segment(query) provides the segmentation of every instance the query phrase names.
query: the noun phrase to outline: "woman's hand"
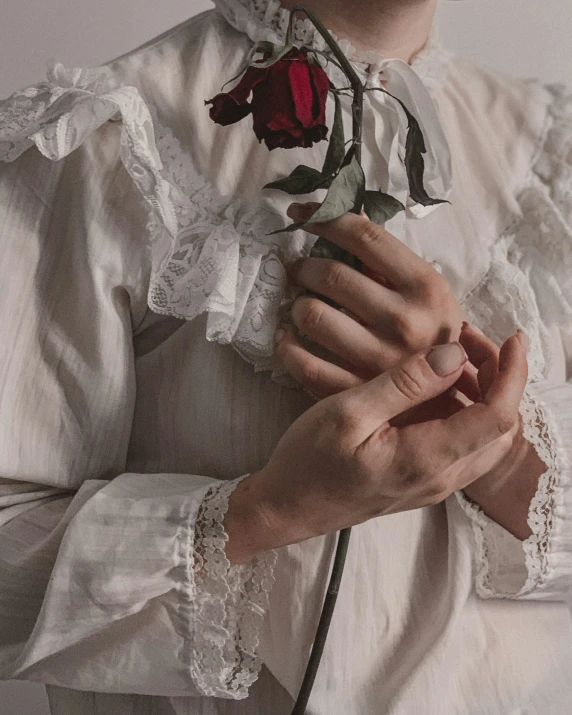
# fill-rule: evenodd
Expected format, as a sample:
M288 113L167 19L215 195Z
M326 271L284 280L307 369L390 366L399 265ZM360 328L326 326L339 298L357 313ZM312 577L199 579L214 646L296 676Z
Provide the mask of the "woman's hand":
M518 336L512 336L502 345L496 370L481 401L461 409L450 417L409 425L403 428L391 427L389 420L444 393L459 379L467 356L457 342L417 353L372 380L319 401L299 417L282 436L266 466L240 483L231 496L224 526L230 538L225 550L231 563L241 563L262 552L360 523L379 516L439 503L454 491L465 487L491 471L509 453L519 422L519 407L528 374L525 349ZM490 367L488 360L483 360L479 372L487 373L478 378L482 386L488 383ZM434 358L441 364L437 373Z
M467 317L458 303L447 280L429 264L394 236L365 217L349 213L333 221L304 227L310 232L318 234L357 256L364 265L364 274L341 262L329 259L309 257L298 260L288 271L291 282L330 298L350 312L355 318L314 297L302 295L292 304L292 319L300 331L345 361L343 368L321 359L304 349L290 330L286 346L281 352L281 362L288 373L321 399L367 381L391 368L406 357L435 344L450 342L459 338L462 323ZM293 204L287 213L298 222L311 216L318 204ZM474 384L475 371L469 364L456 386L464 392L463 386Z

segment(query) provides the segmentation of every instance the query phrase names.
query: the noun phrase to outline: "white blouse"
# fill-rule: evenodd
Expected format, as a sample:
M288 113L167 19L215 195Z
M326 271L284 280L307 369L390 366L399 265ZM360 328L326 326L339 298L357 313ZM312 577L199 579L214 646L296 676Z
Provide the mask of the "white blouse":
M302 163L320 167L327 145L269 152L254 136L250 118L226 128L212 122L205 105L238 70L254 40L283 40L287 14L275 0L215 0L217 6L100 68L78 69L51 62L46 80L0 101L0 216L2 296L0 311L0 678L44 682L54 715L289 715L305 670L336 545L336 533L283 548L231 569L225 555L223 517L237 482L265 465L282 434L316 400L280 369L273 353L273 336L302 289L288 284L284 266L311 251L317 237L304 232L266 235L290 222L284 212L293 197L261 187ZM408 64L342 45L365 81L401 93L426 122L428 193L451 201L426 210L412 203L385 227L442 272L470 319L499 345L520 326L529 336L529 379L521 408L527 437L547 466L530 509L531 537L521 543L458 491L436 506L385 516L354 527L338 602L308 710L310 715L568 715L572 701L572 95L566 87L519 79L476 66L441 46L435 25L426 47ZM373 91L366 98L364 162L368 184L399 196L404 190L405 115L387 95ZM296 42L319 48L321 40L306 22L298 20Z

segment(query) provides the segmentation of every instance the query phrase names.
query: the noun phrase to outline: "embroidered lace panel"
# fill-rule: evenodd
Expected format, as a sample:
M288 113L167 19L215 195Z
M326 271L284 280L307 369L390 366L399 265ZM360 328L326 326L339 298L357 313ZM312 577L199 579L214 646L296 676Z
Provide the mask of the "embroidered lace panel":
M195 169L190 155L160 119L152 102L148 106L136 87L119 86L107 67L92 69L65 68L59 62L48 68L48 81L18 92L0 103L0 161L12 161L35 143L43 154L54 161L62 158L79 146L87 136L109 119L122 122L120 158L151 209L149 220L153 266L148 300L152 310L190 320L202 312L208 311L207 339L229 344L258 370L272 370L272 378L299 389L300 385L280 370L273 357L273 337L279 321L288 321L288 309L300 290L286 284L285 264L310 253L316 238L298 231L286 245L271 241L268 232L284 226L284 219L263 206L250 207L230 197L221 197ZM523 214L491 248L491 263L482 280L460 300L470 319L500 345L519 326L529 334L530 382L544 378L551 364L546 326L558 320L563 331L572 331L572 260L569 248L572 237L572 100L564 85L547 86L553 97L546 126L530 175L518 198ZM551 432L527 410L530 440L538 444L548 444ZM550 478L544 478L530 516L549 531L549 520L540 521L538 503L549 504Z
M547 470L540 477L538 489L529 507L528 522L533 534L524 541L516 543L515 538L488 518L478 504L469 499L462 491L456 493L459 503L471 519L477 548L475 558L477 566L476 584L479 595L484 598L512 598L525 595L544 584L549 572L548 554L550 536L552 532L556 482L563 466L559 459L554 436L557 432L557 426L553 424L543 403L525 390L519 409L523 422L523 435L534 447L538 455L547 466ZM524 559L521 554L515 553L516 549L524 551ZM521 564L526 568L520 569Z
M529 384L538 382L548 375L552 363L547 326L557 323L561 330L570 334L572 329L572 94L564 84L546 86L552 97L543 135L526 184L519 197L522 215L492 248L492 261L486 274L475 288L461 301L470 319L499 345L520 326L529 335ZM523 433L548 468L540 477L537 493L530 504L528 521L533 534L521 544L525 554L526 580L517 592L506 588L512 577L502 560L511 549L510 536L503 537L480 508L459 491L456 495L462 507L472 519L477 548L477 589L483 597L512 597L528 593L545 583L549 570L548 556L553 526L554 503L558 478L565 468L562 454L564 446L557 448L558 428L542 401L532 396L533 388L525 390L519 410L523 420ZM499 586L493 585L493 579L499 579Z
M228 501L236 486L249 475L245 475L235 480L214 485L207 491L195 520L189 520L179 535L179 564L185 568L186 578L181 594L180 612L185 643L183 656L200 691L207 696L241 699L247 697L250 685L257 679L261 666L261 659L257 653L261 623L269 602L269 594L273 586L276 551L269 551L245 564L231 566L224 551L228 536L224 529L224 518L228 508Z

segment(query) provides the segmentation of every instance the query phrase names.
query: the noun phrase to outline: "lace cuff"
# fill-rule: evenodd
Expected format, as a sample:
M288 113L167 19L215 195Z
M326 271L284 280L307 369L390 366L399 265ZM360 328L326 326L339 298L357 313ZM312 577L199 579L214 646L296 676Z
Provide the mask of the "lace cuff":
M231 566L224 549L228 536L224 530L223 520L228 508L228 499L237 486L248 474L232 481L213 485L205 495L195 519L190 518L179 534L179 564L184 570L185 575L181 593L180 614L180 627L186 645L181 655L190 669L193 680L202 693L208 696L237 699L246 698L251 684L257 679L261 666L261 660L257 653L260 630L274 580L275 550L270 551L246 564Z
M476 585L478 595L482 598L524 598L532 600L572 601L572 485L570 477L570 467L572 456L572 384L555 385L542 381L527 385L520 408L523 421L523 433L548 468L540 477L538 489L529 507L528 523L533 533L527 540L521 541L485 515L481 508L460 492L455 492L459 503L472 522L475 541L477 566Z

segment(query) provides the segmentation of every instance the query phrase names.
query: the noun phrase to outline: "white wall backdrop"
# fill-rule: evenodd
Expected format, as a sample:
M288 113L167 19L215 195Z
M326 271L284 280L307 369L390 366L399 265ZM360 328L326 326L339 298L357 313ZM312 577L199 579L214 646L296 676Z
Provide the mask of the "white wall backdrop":
M152 39L195 14L212 6L209 0L170 0L167 4L146 0L74 0L27 0L25 4L18 0L2 0L0 10L0 97L45 78L45 61L53 55L67 65L89 67L104 63ZM523 77L536 76L546 81L562 81L572 85L572 10L569 1L557 0L465 0L458 2L440 0L439 15L444 40L450 48L485 65Z
M90 67L104 63L148 42L195 14L211 7L209 0L171 0L167 4L148 0L74 0L26 0L2 0L0 11L0 99L16 90L45 79L45 60L54 56L67 66ZM465 0L461 2L440 1L439 18L443 40L451 49L484 65L522 77L537 77L547 82L564 82L572 88L572 13L569 0ZM43 686L13 681L0 685L0 715L46 715L48 711Z

